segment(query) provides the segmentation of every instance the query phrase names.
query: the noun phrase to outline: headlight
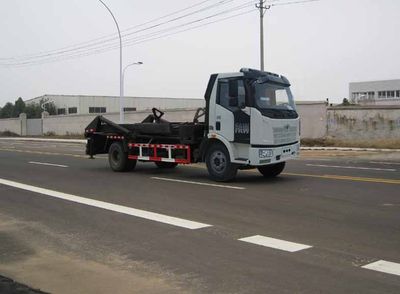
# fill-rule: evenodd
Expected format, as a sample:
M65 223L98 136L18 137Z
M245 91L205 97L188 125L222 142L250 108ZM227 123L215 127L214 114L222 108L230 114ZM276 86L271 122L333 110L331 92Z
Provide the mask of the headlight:
M272 157L273 155L273 150L271 149L260 149L259 152L259 158L265 158Z

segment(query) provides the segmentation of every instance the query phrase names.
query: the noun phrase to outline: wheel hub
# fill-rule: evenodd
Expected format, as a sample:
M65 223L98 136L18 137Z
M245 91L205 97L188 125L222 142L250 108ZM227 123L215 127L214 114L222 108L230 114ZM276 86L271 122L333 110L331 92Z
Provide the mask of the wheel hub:
M211 164L213 169L218 172L223 172L226 167L226 159L225 155L221 152L219 151L215 151L211 156Z
M113 150L115 151L112 153L112 158L114 162L119 162L120 158L120 155L118 151L117 150Z

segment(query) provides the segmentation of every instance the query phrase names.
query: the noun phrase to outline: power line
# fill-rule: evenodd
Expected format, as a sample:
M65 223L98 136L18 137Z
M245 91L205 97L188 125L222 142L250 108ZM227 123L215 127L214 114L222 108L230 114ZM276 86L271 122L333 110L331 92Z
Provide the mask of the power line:
M86 41L66 46L60 48L47 51L38 52L34 54L24 55L14 57L6 58L1 58L0 56L0 60L5 60L17 58L21 58L26 57L35 56L39 54L49 53L57 51L64 49L72 48L77 46L87 44L96 41L104 39L112 36L116 36L116 33L106 35ZM146 25L153 22L179 13L190 9L201 5L207 2L214 1L212 0L205 0L203 1L202 1L187 7L168 14L155 18L143 23L121 30L121 32L125 32L133 29L139 27Z
M124 44L126 44L128 40L129 41L130 41L153 35L153 34L157 34L162 33L166 31L175 29L180 27L189 25L203 20L208 18L217 16L224 13L230 12L232 9L230 10L226 10L220 13L219 13L189 22L173 27L154 32L147 35L126 39L124 40ZM114 45L115 44L101 44L97 46L85 49L75 52L70 53L69 55L74 55L77 53L79 54L92 51L92 50L97 49L107 48L111 46L113 49ZM59 56L44 56L38 61L49 58L57 57ZM26 64L31 62L33 61L27 61L23 62L17 62L17 64Z
M238 14L220 19L192 27L187 29L181 30L175 32L162 34L158 33L153 36L149 36L146 38L141 38L137 40L135 39L131 40L123 46L128 47L159 39L178 34L184 32L199 28L213 23L220 22L224 20L229 19L241 15L249 13L255 10L251 10L243 13ZM73 59L93 55L98 54L117 49L115 45L104 48L101 48L94 51L78 54L71 56L63 56L54 60L46 60L39 63L45 63L57 61L62 60Z
M322 0L303 0L299 1L294 1L282 3L271 4L271 6L281 6L286 5L301 4L311 2L315 2L320 1Z
M88 41L74 45L67 46L63 48L34 54L16 57L8 58L2 58L2 60L25 60L34 59L42 57L46 57L76 51L83 49L92 47L116 41L119 37L112 37L108 38L104 37L100 37L102 38L93 39L97 41ZM202 8L191 12L160 23L155 24L136 31L122 34L123 39L127 36L139 33L144 31L153 29L160 26L191 16L195 14L200 13L218 6L223 5L234 1L236 0L221 0L217 2ZM124 33L138 27L140 27L158 20L174 15L205 3L211 0L207 0L196 4L163 16L154 19L127 29L123 30ZM113 35L108 36L115 36L115 34L111 34Z
M240 10L255 4L255 0L253 0L215 14L171 27L146 34L128 38L125 37L123 41L124 46L127 47L137 45L151 41L156 40L202 27L236 17L253 12L254 10L247 11L230 16L205 23L185 29L173 32L170 32L179 28L201 22L214 17ZM60 53L56 55L33 57L29 59L15 60L15 62L4 63L0 63L0 66L7 67L23 67L33 65L39 65L47 63L60 61L79 58L102 53L118 48L115 43L106 42L97 45L93 45L75 50L70 52ZM282 0L268 0L268 6L287 5L318 1L321 0L305 0L280 3L270 3L280 1ZM224 0L213 4L212 7L214 7L234 1L235 0ZM152 20L145 23L129 28L128 30L152 22ZM191 6L194 7L209 1L210 0L206 0ZM187 7L176 12L169 14L170 15L190 9ZM124 35L132 35L138 32L137 31ZM165 18L169 16L165 15L156 19ZM191 12L190 15L196 14L197 11ZM204 12L205 7L199 10ZM170 20L165 23L174 22ZM184 17L181 16L180 19Z
M67 56L66 54L55 56L51 56L41 57L37 60L20 61L1 65L5 66L13 66L33 64L40 64L49 62L58 61L60 56L64 60L70 58L85 56L96 54L111 50L116 48L116 44L103 44L96 47L89 48L76 52L69 53ZM123 42L124 46L131 44L138 44L141 39L145 39L142 41L146 41L151 37L172 31L182 27L191 25L212 18L219 16L223 14L230 13L238 10L243 9L254 4L254 0L235 7L198 19L182 24L172 27L164 29L144 35L126 39ZM221 20L217 20L206 24L210 24ZM173 35L171 34L166 34L162 36ZM229 17L224 19L231 18ZM188 30L192 28L186 29Z
M188 31L206 26L215 23L220 22L240 16L251 13L252 12L256 12L252 9L247 11L237 14L216 20L193 27L178 31L151 38L146 39L144 40L138 41L125 45L127 47L138 45L143 43L160 39ZM88 56L96 54L104 53L104 52L117 49L118 47L114 45L113 47L107 48L93 52L69 57L60 57L56 60L48 61L44 61L38 62L34 64L29 64L32 65L39 65L51 62L67 60L79 58ZM30 65L17 65L14 67L25 67Z

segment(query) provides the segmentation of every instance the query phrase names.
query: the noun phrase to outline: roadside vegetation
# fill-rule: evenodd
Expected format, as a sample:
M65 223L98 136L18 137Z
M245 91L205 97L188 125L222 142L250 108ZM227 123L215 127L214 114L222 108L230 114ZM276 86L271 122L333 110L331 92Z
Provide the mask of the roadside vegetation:
M19 137L19 135L10 131L2 131L4 132L0 132L0 137Z
M341 107L346 106L350 106L348 107L354 106L358 106L360 105L350 102L347 98L343 98L343 99L342 103L337 105L338 106L343 106Z
M51 115L56 115L56 108L53 102L46 103L42 100L38 103L32 103L26 104L20 96L14 103L8 102L2 107L0 107L0 118L18 118L21 113L26 113L28 118L41 118L41 114L44 109Z

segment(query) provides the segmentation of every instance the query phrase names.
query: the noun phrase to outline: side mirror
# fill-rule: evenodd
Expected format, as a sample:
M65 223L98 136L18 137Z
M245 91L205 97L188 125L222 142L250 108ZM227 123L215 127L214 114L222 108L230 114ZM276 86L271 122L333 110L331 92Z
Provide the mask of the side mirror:
M232 97L236 97L237 99L238 95L238 81L236 80L229 80L229 96Z
M229 100L229 106L232 107L238 107L238 97L230 97Z

